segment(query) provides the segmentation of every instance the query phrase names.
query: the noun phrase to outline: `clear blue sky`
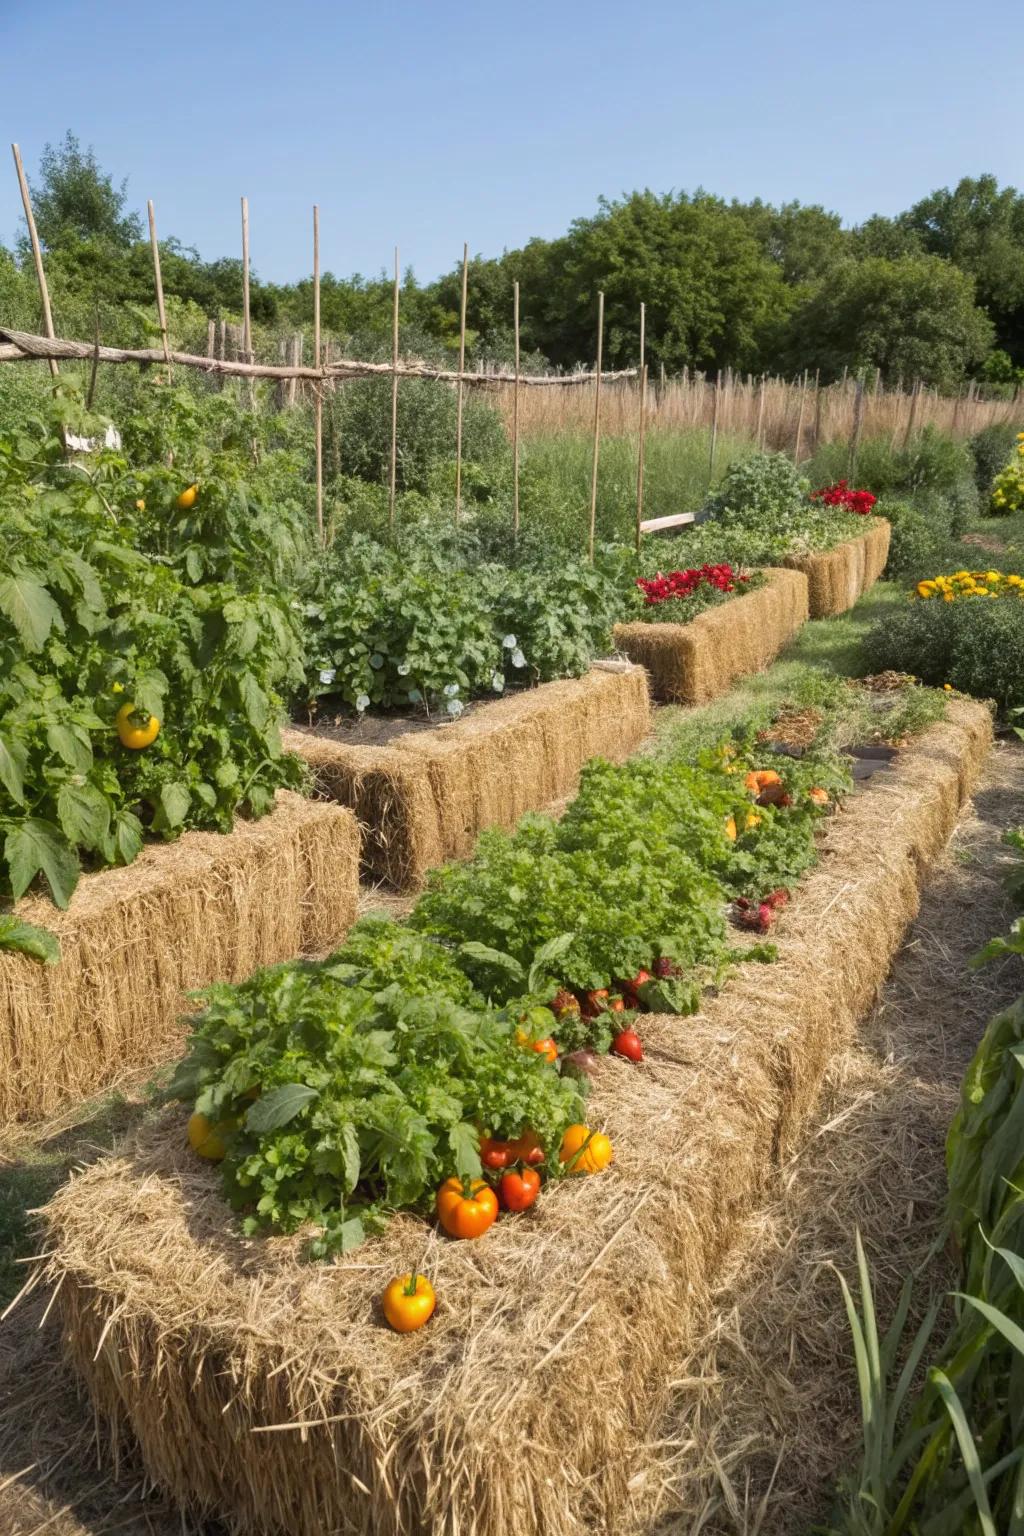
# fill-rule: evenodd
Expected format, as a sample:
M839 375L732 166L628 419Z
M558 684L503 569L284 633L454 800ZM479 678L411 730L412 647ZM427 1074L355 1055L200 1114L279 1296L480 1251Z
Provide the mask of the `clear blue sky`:
M593 212L597 199L646 185L658 191L703 187L727 197L820 202L854 223L874 211L894 213L933 188L991 169L1003 182L1024 180L1017 67L1022 15L1019 0L855 0L628 0L527 0L454 4L441 0L247 0L0 0L1 139L20 142L31 177L43 145L72 129L117 179L127 176L133 205L154 197L160 234L174 234L207 257L239 253L239 194L250 197L253 266L266 279L289 280L309 272L311 205L320 202L324 269L373 274L390 262L394 243L424 281L458 261L463 240L485 255L563 230L572 217ZM21 216L13 168L6 146L0 178L0 238L10 242Z

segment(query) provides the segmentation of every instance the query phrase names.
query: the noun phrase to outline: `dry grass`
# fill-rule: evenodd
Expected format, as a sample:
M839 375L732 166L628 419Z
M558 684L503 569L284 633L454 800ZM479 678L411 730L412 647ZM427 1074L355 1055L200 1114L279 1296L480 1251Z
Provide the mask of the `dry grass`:
M888 558L891 530L890 524L883 519L873 519L864 533L829 550L786 556L783 562L787 567L804 572L808 578L810 618L817 619L833 617L846 612L879 580Z
M309 762L321 793L354 809L363 827L363 862L370 871L399 890L416 889L433 866L470 855L480 831L488 827L512 828L526 811L540 809L575 791L583 763L596 755L619 761L635 749L652 728L646 677L640 669L619 663L599 663L582 678L553 682L480 707L454 723L397 737L385 747L350 746L332 739L295 732L286 733L286 746Z
M239 822L229 835L191 832L172 845L149 845L132 865L83 877L65 914L41 897L19 902L17 915L51 928L61 940L61 963L51 968L9 951L0 956L0 1124L49 1114L116 1081L124 1073L156 1063L182 1044L184 993L215 980L238 981L264 964L328 950L339 942L354 919L358 885L358 832L351 814L283 791L271 815L256 822Z
M636 1446L638 1470L629 1517L619 1526L620 1536L791 1536L828 1517L837 1477L854 1464L859 1443L860 1415L850 1341L834 1269L855 1273L854 1232L859 1227L867 1247L882 1325L888 1320L906 1274L917 1274L916 1316L932 1294L955 1284L955 1270L945 1251L932 1252L941 1231L945 1191L944 1143L964 1070L988 1019L1022 992L1024 973L1018 962L968 972L968 958L1011 918L1000 877L1002 830L1024 819L1024 749L1001 744L989 759L974 796L924 890L922 905L877 1006L830 1066L822 1104L807 1138L783 1166L779 1192L770 1204L750 1213L716 1294L710 1323L691 1351L669 1362L675 1394L652 1444Z
M628 1446L663 1411L669 1384L664 1361L706 1317L713 1285L735 1234L796 1147L831 1062L853 1037L856 1018L870 1005L917 904L921 870L946 839L991 738L988 717L979 706L956 702L948 723L934 727L831 823L824 858L781 924L778 966L745 970L693 1020L649 1019L647 1061L640 1070L607 1058L595 1086L592 1120L606 1123L618 1147L615 1168L600 1179L571 1181L551 1192L531 1219L502 1223L473 1247L440 1241L411 1218L397 1219L384 1237L334 1267L303 1267L295 1241L245 1242L225 1216L214 1175L185 1154L179 1116L164 1120L72 1182L48 1207L50 1276L68 1349L94 1400L106 1466L113 1448L134 1435L151 1475L191 1509L217 1515L239 1530L321 1536L324 1531L507 1533L618 1531L634 1470ZM410 1341L380 1327L375 1300L385 1275L425 1262L442 1298L430 1330Z
M806 387L777 378L764 380L763 405L761 380L730 375L722 380L716 417L714 379L685 375L648 390L648 430L672 432L710 427L715 418L719 434L742 436L764 447L795 453L798 458L808 457L821 444L852 439L855 419L855 386L851 380L815 390L812 379ZM1020 406L1014 402L942 397L929 390L920 392L915 403L909 392L894 390L863 395L861 439L886 438L900 448L911 434L931 425L956 437L968 437L988 425L1019 420ZM593 391L590 386L571 389L525 389L520 392L519 419L523 438L593 431ZM602 431L609 436L635 433L638 421L638 385L633 381L613 382L602 391ZM513 390L506 385L494 388L493 397L509 424L512 419Z
M653 695L661 701L694 705L722 696L738 676L765 670L808 617L808 581L801 571L779 569L765 571L766 583L734 600L709 609L685 624L635 622L615 626L614 642L629 658L649 670Z

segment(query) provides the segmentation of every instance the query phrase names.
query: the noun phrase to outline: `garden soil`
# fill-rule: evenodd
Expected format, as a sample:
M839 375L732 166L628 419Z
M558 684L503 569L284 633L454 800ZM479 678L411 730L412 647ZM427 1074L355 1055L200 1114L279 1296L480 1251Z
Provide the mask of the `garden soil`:
M626 663L600 663L583 677L545 684L474 709L455 722L393 738L386 747L353 746L328 737L296 731L285 732L285 746L307 760L322 794L354 810L363 827L363 862L370 875L401 891L418 889L431 867L471 854L480 831L491 826L510 830L525 812L540 809L575 792L583 763L598 755L619 762L636 749L651 730L651 709L645 672Z
M649 670L653 695L660 701L691 705L705 703L725 693L738 676L765 670L808 618L808 580L801 571L767 568L764 584L698 615L686 624L633 622L614 626L614 642L630 659Z
M942 849L990 745L991 723L982 707L955 700L946 723L932 727L834 817L819 864L779 923L777 966L745 968L692 1019L645 1019L646 1062L638 1068L609 1057L600 1063L590 1119L607 1126L617 1149L612 1171L558 1186L527 1220L502 1222L478 1245L445 1242L409 1217L334 1267L302 1265L297 1240L244 1241L223 1212L214 1172L187 1155L182 1112L169 1113L62 1189L46 1212L48 1263L35 1274L54 1286L52 1310L94 1403L103 1475L110 1476L119 1450L136 1442L152 1478L190 1508L190 1518L221 1518L233 1529L320 1536L324 1530L522 1535L622 1531L624 1513L660 1474L650 1437L674 1405L682 1350L704 1326L731 1247L799 1150L833 1062L849 1049L918 905L923 870ZM381 1328L376 1299L387 1276L416 1264L432 1273L441 1301L426 1333L404 1339ZM649 1449L638 1464L633 1448L639 1432Z

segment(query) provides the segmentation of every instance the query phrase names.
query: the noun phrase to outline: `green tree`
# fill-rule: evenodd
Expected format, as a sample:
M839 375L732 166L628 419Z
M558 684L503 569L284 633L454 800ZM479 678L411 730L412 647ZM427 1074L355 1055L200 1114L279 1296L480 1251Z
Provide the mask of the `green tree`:
M142 237L142 222L137 212L127 211L127 180L115 187L111 176L102 171L91 147L83 150L76 136L69 129L60 145L46 144L40 160L39 180L32 185L33 211L40 240L47 249L97 241L125 249Z
M937 256L907 256L891 260L879 256L844 262L807 300L793 319L789 341L794 366L819 367L825 378L834 377L846 366L853 370L880 368L886 380L918 378L942 389L954 388L986 355L992 345L993 327L985 312L975 304L973 279Z
M939 189L917 203L902 218L903 226L917 235L924 250L943 257L974 277L978 301L987 309L995 325L998 345L1008 352L1016 364L1024 364L1024 198L1012 185L1001 189L994 175L984 174L976 178L963 178L954 189Z

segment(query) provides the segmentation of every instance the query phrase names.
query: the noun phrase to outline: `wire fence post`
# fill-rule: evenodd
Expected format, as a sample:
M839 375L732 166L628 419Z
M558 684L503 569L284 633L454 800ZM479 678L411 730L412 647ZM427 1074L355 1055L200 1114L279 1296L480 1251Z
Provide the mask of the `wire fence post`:
M600 428L602 357L603 349L604 293L598 292L598 317L595 397L589 533L589 561L592 566L595 558L595 540Z

